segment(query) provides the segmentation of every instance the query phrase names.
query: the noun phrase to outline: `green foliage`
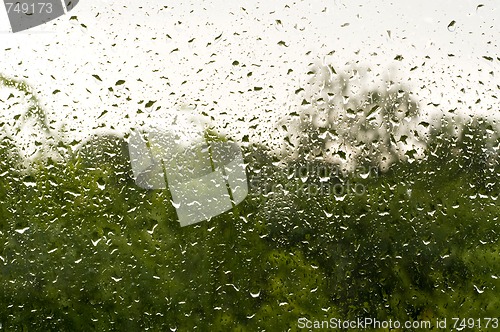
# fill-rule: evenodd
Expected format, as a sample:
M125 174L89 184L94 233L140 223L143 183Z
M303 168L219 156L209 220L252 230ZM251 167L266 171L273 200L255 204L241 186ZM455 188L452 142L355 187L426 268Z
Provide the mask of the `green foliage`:
M363 317L408 320L460 317L496 317L500 304L500 229L498 132L485 120L475 119L457 137L440 127L429 136L423 158L412 162L397 161L386 172L369 162L352 172L341 172L338 164L301 157L282 166L263 147L251 145L244 150L251 191L247 199L233 210L193 226L180 228L168 190L148 191L137 187L132 178L126 143L121 137L95 136L64 160L40 159L29 172L21 168L15 146L6 138L0 145L0 311L0 322L6 330L45 331L136 330L295 330L300 317L318 320L331 318L352 319ZM209 140L219 139L212 133L207 133Z

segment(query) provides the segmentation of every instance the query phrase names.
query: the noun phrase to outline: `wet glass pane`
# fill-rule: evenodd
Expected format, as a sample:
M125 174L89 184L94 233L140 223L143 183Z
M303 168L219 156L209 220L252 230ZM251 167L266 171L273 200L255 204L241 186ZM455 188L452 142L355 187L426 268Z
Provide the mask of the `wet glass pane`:
M500 115L499 111L500 73L498 9L493 1L476 2L302 1L246 2L92 1L5 2L0 19L0 330L13 331L193 331L289 331L328 328L335 330L498 330L500 309Z

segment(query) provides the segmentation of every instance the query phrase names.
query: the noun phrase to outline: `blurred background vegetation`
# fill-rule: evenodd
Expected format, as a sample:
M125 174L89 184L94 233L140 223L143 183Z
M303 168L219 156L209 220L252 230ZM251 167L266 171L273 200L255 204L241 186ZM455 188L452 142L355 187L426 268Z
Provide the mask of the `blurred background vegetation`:
M308 91L294 123L290 124L289 157L281 160L263 146L250 143L242 146L251 190L246 200L233 210L191 227L180 228L168 191L145 190L134 185L125 138L109 135L96 135L83 144L68 144L56 139L48 139L47 153L33 159L28 169L22 162L24 153L14 142L15 132L1 125L0 158L0 322L6 331L169 330L295 330L300 317L318 320L333 318L348 319L370 317L382 320L431 320L458 317L497 317L500 304L500 213L498 176L500 172L498 123L482 118L462 119L446 114L429 123L421 117L419 106L411 92L397 83L353 97L349 75L336 73L334 67L315 67L319 89ZM342 185L362 186L363 192L307 192L296 188ZM12 87L34 103L38 102L25 84L4 78L1 84ZM42 129L51 135L42 111L36 107L22 116L36 118ZM328 178L316 170L330 170Z

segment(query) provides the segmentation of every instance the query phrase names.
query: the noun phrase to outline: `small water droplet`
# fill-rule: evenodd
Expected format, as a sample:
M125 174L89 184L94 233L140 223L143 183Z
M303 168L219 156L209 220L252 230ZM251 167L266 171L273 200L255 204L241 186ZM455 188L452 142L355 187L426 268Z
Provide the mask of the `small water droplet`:
M478 288L475 284L474 287L477 292L477 293L481 294L484 293L484 289L479 289L479 286Z
M24 228L15 230L15 232L19 233L20 234L24 234L28 229L29 231L29 227Z
M260 291L256 292L258 293L254 293L250 292L250 295L253 297L251 298L256 298L260 296Z
M31 180L24 180L24 184L28 187L34 187L36 186L36 182L35 182Z
M454 32L456 29L456 22L457 21L453 20L448 24L448 27L447 27L450 32Z

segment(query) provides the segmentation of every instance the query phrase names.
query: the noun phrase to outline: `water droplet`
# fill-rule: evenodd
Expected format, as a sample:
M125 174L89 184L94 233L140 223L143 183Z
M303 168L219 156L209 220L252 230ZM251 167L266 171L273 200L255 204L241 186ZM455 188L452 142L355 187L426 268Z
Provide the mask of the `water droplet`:
M475 284L474 287L478 294L479 293L480 294L484 293L484 289L479 289Z
M253 298L258 298L260 295L260 291L256 292L258 293L254 293L250 292L250 294L252 297Z
M29 231L29 227L25 227L25 228L15 230L15 232L19 233L20 234L24 234L28 229Z
M454 32L456 29L456 21L455 20L451 21L448 25L448 27L447 27L450 32Z

